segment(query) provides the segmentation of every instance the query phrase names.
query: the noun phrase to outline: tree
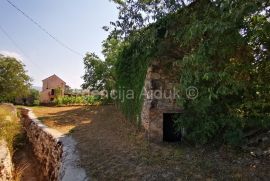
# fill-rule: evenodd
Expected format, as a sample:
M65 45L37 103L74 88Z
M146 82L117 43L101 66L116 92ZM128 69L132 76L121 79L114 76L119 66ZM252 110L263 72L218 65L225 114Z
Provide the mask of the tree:
M96 54L92 53L87 53L84 59L85 73L83 76L84 82L82 85L82 88L87 89L96 90L100 90L98 91L104 90L108 91L109 94L113 88L114 90L115 82L115 64L118 52L120 49L121 43L116 39L111 37L104 41L103 44L103 50L102 52L105 57L105 60L100 59Z
M111 0L117 4L119 11L118 20L115 22L110 22L114 27L112 34L122 37L128 37L132 32L140 29L145 27L151 23L155 22L169 14L174 13L181 8L186 6L196 0L125 0L127 1L121 0ZM106 25L103 30L110 30Z
M195 13L188 11L182 17L188 17L182 30L176 38L185 52L184 57L179 60L182 70L180 77L180 90L183 93L179 102L185 111L178 121L179 130L183 127L188 128L189 132L187 138L195 142L205 143L213 139L217 139L217 133L223 133L219 138L223 138L225 142L237 145L242 143L245 131L255 128L270 129L270 105L269 103L270 87L266 80L270 77L269 68L269 42L270 38L269 23L267 16L269 17L269 5L268 1L239 0L233 1L221 1L202 3L197 3L197 7ZM191 100L186 97L186 91L189 86L195 86L199 91L199 95L195 100Z
M17 97L22 97L26 96L29 92L30 83L31 79L30 78L27 74L23 64L19 61L14 58L10 57L0 56L0 102L12 101Z
M20 104L32 106L33 105L38 105L39 103L39 91L35 89L31 88L30 88L27 94L28 95L26 95L23 97L16 97L15 101L13 102L16 104Z
M40 94L38 90L31 88L29 92L28 98L30 101L30 105L38 105L39 103Z
M106 86L106 77L105 77L107 70L108 72L107 67L104 61L99 58L96 54L92 53L87 53L84 59L85 73L83 76L84 82L82 85L83 90L84 89L97 90L104 90Z

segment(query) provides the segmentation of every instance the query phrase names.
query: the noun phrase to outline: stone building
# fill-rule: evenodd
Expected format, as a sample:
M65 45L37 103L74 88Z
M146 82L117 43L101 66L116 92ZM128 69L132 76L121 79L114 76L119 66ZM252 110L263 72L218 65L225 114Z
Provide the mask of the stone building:
M42 79L43 84L42 86L42 90L40 94L40 102L43 103L48 103L52 102L56 98L56 94L58 90L61 92L57 93L60 95L58 96L64 96L65 90L66 90L70 87L68 86L67 86L65 81L64 81L56 75L55 74L51 76L43 80Z
M181 113L181 109L177 105L176 101L177 97L177 87L175 87L179 85L178 75L177 70L178 72L177 66L174 65L174 61L163 60L162 58L159 59L154 61L153 60L148 69L144 85L144 92L143 105L141 115L142 125L146 131L147 135L150 140L159 142L164 141L180 141L181 135L176 134L175 131L173 121L175 115Z

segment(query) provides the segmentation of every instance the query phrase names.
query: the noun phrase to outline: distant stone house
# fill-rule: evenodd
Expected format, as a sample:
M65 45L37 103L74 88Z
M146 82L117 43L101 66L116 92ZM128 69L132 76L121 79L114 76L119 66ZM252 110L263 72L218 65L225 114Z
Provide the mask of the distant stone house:
M65 81L64 81L56 75L55 74L51 76L43 80L42 79L43 84L42 86L42 90L40 94L40 102L43 103L48 103L53 102L57 95L56 95L58 90L60 90L58 97L59 96L64 96L65 90L69 89L69 86L67 86Z

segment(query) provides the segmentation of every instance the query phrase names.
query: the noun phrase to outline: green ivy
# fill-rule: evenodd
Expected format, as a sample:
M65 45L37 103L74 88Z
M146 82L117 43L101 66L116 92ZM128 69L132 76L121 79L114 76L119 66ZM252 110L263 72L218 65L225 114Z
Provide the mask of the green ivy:
M141 111L142 105L142 97L141 95L148 66L149 66L150 59L153 55L155 48L155 43L153 39L155 38L152 29L147 29L143 32L135 32L123 45L121 52L119 53L116 65L116 73L117 77L116 78L117 82L116 84L117 92L125 92L128 90L133 90L134 94L134 99L127 99L119 97L118 103L120 107L124 113L130 120L134 120L139 121L138 118Z
M182 95L178 102L185 111L177 121L176 126L180 132L182 126L188 130L187 136L189 140L203 144L218 137L231 144L240 144L243 140L243 135L246 130L256 127L263 129L269 129L270 121L270 87L268 82L270 77L270 55L269 51L270 41L269 4L265 1L244 0L228 1L212 1L202 0L181 9L177 12L166 16L155 23L139 31L134 31L124 41L123 46L117 57L116 70L116 86L120 89L132 89L135 93L135 100L119 100L119 105L127 117L132 120L137 120L142 108L142 98L140 94L144 84L145 77L150 61L161 55L165 55L169 58L175 59L180 66L179 84L179 89ZM199 96L194 100L187 99L186 90L189 86L195 86L199 91ZM177 57L170 55L169 52L177 52Z

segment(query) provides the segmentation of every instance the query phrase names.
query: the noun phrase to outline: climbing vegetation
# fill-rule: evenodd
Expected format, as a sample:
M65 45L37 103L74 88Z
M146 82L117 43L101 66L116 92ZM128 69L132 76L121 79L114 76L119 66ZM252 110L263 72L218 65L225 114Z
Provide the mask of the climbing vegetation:
M119 9L119 20L110 24L114 26L110 36L122 43L108 52L114 52L114 69L115 81L114 88L119 91L134 90L134 99L118 99L118 105L126 116L131 120L139 122L142 105L142 91L147 70L150 62L162 56L175 61L182 73L175 75L179 80L178 90L182 93L177 102L184 110L183 114L178 118L175 125L179 131L184 127L187 131L186 138L191 141L202 144L218 139L229 144L238 145L244 142L245 133L253 129L266 130L270 128L270 86L269 82L270 76L270 24L269 20L270 8L269 1L265 0L260 1L252 0L235 0L231 1L223 0L177 1L145 1L131 0L127 1L115 1ZM191 86L197 87L199 94L196 99L189 99L186 95L186 89Z
M269 51L270 41L269 5L267 1L238 0L234 1L206 1L196 1L187 6L182 6L176 11L164 15L153 24L138 31L134 29L124 40L124 47L119 54L117 64L117 86L127 89L132 89L136 92L135 100L127 100L120 102L121 108L126 115L133 120L140 115L142 100L140 96L143 86L147 68L150 61L155 59L166 47L164 42L169 42L170 48L175 50L179 56L175 58L181 69L179 77L179 89L182 94L178 101L179 105L184 108L184 112L177 120L176 125L179 131L184 127L187 131L187 139L202 144L217 138L234 145L243 143L245 132L255 128L262 129L269 129L270 123L269 85L268 81L270 77L270 55ZM198 99L190 100L186 95L186 89L190 86L195 86L199 91Z

